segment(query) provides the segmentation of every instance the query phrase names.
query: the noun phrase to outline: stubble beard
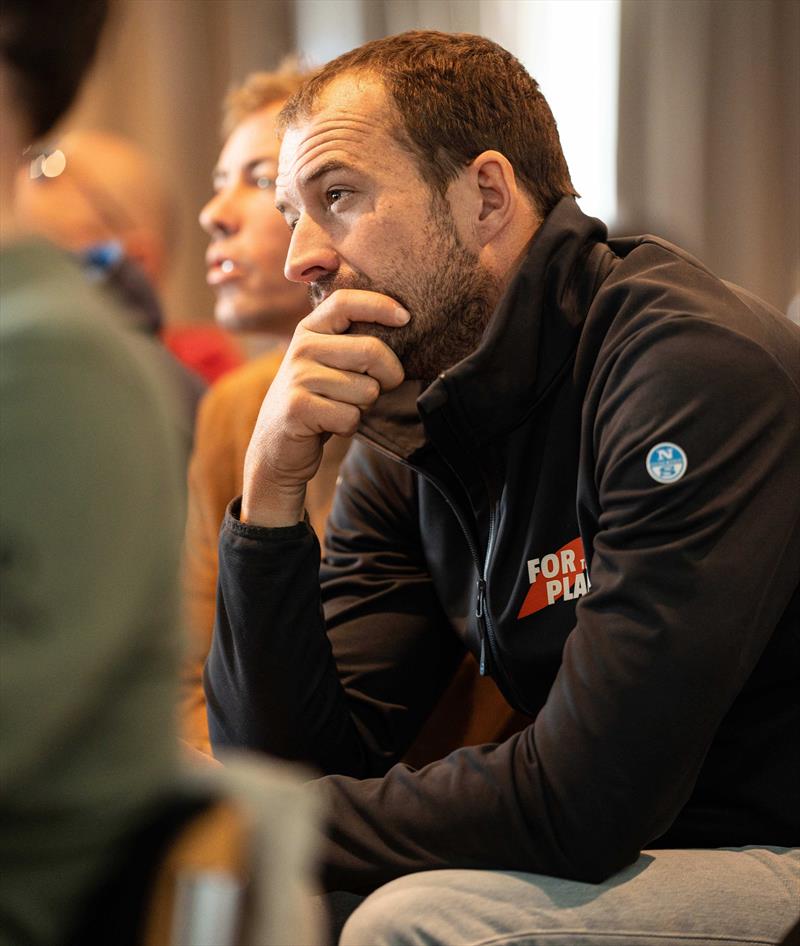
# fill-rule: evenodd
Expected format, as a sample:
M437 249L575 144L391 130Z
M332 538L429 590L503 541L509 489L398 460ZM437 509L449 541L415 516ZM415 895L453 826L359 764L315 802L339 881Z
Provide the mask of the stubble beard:
M398 265L385 280L374 280L358 270L333 273L318 280L309 287L309 296L314 307L337 289L356 289L373 291L393 298L410 313L411 318L407 325L395 329L374 323L354 322L347 332L377 337L393 350L402 364L407 379L430 381L469 355L478 347L500 294L497 280L480 265L477 254L471 253L460 241L448 208L440 208L432 213L420 236L421 251L409 252L402 267Z

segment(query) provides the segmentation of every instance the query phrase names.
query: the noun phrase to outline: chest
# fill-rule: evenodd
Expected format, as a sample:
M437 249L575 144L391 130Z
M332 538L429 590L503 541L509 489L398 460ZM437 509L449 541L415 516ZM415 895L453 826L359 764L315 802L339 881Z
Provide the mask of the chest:
M542 705L560 664L564 644L575 623L575 606L590 590L589 567L578 525L577 494L581 463L581 402L573 388L567 383L554 392L526 422L510 433L496 449L467 454L449 468L462 471L454 484L419 477L419 526L429 570L442 604L456 632L477 657L485 636L491 651L490 672L513 706L532 714Z

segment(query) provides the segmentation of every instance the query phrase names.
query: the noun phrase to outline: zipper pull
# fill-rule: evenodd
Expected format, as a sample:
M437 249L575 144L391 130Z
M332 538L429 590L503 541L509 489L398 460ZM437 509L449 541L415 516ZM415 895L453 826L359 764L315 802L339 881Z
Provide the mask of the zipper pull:
M479 578L477 582L478 592L476 607L476 615L480 639L480 648L479 671L481 676L486 676L488 672L487 663L487 650L486 641L487 631L485 617L485 596L486 584L484 579Z

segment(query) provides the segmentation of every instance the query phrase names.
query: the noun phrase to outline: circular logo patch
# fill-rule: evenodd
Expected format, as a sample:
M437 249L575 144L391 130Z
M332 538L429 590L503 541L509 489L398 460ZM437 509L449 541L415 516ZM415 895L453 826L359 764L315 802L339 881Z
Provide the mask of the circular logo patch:
M646 460L646 469L651 478L660 483L673 483L680 479L687 470L687 460L686 453L674 443L664 442L656 445L648 452Z

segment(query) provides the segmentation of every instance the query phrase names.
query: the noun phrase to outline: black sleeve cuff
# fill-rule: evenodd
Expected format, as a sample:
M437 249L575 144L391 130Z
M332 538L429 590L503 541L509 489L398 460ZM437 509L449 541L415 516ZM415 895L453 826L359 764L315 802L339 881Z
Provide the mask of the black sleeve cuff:
M304 520L293 525L282 527L265 527L242 522L240 518L242 497L238 496L231 501L227 507L223 523L223 529L229 531L235 535L255 540L276 539L293 539L302 537L311 527L307 510L304 513Z

